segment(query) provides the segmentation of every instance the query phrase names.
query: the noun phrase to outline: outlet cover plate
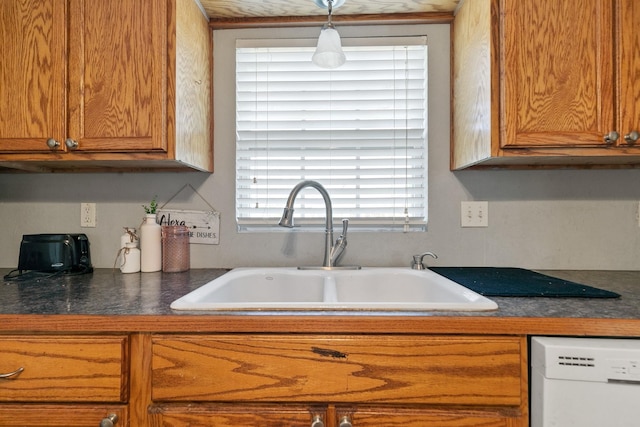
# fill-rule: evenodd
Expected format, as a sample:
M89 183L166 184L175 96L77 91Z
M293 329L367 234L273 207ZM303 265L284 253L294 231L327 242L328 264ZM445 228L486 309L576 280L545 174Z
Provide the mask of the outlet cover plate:
M96 228L96 203L81 203L81 215L80 226L84 228L88 227L92 228Z

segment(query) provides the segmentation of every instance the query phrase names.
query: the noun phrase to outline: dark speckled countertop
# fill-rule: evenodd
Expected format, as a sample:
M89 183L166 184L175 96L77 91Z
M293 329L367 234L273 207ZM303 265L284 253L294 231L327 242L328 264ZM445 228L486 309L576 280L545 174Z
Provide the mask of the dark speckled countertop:
M223 269L194 269L181 273L138 273L122 274L119 270L105 269L95 269L93 273L78 275L52 275L41 273L32 274L27 280L5 280L0 292L0 314L75 314L98 315L160 315L174 313L169 307L172 301L228 271ZM3 277L10 270L0 270Z
M224 269L195 269L182 273L147 273L125 274L109 269L96 269L92 274L68 276L62 275L49 277L45 275L22 281L5 281L0 289L0 314L40 314L49 315L70 314L112 316L131 315L202 315L202 312L173 311L169 306L172 301L226 272ZM491 298L499 304L499 310L491 312L438 312L437 316L532 317L619 319L640 319L640 271L568 271L548 270L542 272L549 275L619 293L622 297L615 299L564 298ZM416 312L408 313L384 312L383 315L433 316L434 313ZM293 314L319 315L318 312L300 313ZM6 269L0 271L3 276L10 271ZM261 312L252 314L276 314Z

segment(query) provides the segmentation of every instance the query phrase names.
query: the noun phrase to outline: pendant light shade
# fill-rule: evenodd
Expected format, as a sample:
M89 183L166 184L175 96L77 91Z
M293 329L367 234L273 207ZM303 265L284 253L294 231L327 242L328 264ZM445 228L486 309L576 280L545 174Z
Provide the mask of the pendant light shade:
M346 57L342 49L340 35L331 22L334 0L316 0L316 3L320 5L324 4L328 9L328 21L323 27L319 36L316 50L312 58L313 63L320 67L329 69L336 68L342 65L346 62ZM344 0L337 0L340 4L344 3Z
M313 63L320 67L329 69L336 68L342 65L346 62L346 57L342 49L340 36L337 30L332 27L322 28L318 41L316 50L312 58Z

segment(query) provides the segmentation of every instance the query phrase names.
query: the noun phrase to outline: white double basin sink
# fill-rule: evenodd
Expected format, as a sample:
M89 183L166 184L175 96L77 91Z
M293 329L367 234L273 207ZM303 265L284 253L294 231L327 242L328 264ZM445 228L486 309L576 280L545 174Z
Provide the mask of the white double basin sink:
M295 268L239 268L230 271L173 302L171 308L177 310L207 310L211 311L226 310L295 310L350 311L354 310L387 311L487 311L499 308L495 302L463 286L429 270L414 270L407 268L363 268L359 270L302 270Z

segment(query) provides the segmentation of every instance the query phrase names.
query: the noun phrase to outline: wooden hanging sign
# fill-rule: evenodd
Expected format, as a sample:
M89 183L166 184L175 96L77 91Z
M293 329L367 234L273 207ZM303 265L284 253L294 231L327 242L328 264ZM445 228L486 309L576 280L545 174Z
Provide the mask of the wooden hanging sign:
M188 210L164 209L157 210L157 216L158 220L161 225L183 225L188 227L190 232L190 243L215 245L219 244L220 213L216 211L202 211Z

